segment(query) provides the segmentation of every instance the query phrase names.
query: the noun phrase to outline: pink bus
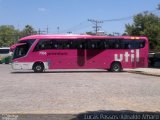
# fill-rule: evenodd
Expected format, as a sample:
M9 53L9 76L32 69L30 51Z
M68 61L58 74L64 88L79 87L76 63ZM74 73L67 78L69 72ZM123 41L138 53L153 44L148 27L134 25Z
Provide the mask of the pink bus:
M28 36L23 38L19 40L19 42L11 47L14 51L12 61L12 68L18 70L24 69L28 70L32 70L35 72L42 72L49 69L106 69L115 72L120 72L123 68L127 68L148 67L148 39L145 37L117 36L119 37L107 36L103 36L81 35L34 35L32 36Z

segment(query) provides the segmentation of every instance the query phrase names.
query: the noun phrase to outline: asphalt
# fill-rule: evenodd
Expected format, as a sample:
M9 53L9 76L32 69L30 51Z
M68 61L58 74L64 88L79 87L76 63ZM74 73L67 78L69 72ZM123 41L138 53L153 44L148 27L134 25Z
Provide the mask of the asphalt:
M61 120L65 119L70 120L90 120L88 115L95 115L99 119L103 115L116 115L120 114L122 120L127 119L122 116L133 115L140 116L151 115L156 119L160 119L160 79L159 77L160 73L160 69L152 68L124 69L125 72L115 73L104 70L57 70L47 71L44 73L37 74L32 71L13 71L10 65L0 65L0 120ZM116 118L119 116L115 116Z

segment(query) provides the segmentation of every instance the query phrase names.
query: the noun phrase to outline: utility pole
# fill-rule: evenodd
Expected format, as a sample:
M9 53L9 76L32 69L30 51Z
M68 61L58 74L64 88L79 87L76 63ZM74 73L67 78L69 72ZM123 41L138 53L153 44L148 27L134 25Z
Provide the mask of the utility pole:
M60 28L58 25L57 30L58 35L59 34Z
M39 27L38 34L43 34L47 31L42 31Z
M113 32L113 36L120 36L120 33L116 32Z
M41 30L39 28L38 33L39 34L41 34Z
M48 35L49 31L48 25L47 24L46 32Z
M95 29L96 36L98 32L101 27L101 26L98 25L101 23L103 23L103 21L101 21L93 19L88 19L88 21L94 24L93 28Z

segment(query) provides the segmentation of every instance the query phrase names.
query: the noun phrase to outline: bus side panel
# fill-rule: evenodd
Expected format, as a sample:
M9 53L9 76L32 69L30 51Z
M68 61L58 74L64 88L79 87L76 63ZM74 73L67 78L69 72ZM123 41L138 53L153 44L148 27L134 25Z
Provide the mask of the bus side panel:
M77 63L76 59L77 61L76 57L77 59L77 54L76 50L51 50L50 52L50 56L48 57L50 61L50 67L48 68L53 69L66 69L73 68L77 68Z
M130 68L143 67L147 67L148 64L148 60L146 56L148 56L146 48L142 48L144 49L126 50L43 50L35 52L32 52L27 56L25 61L30 62L34 62L38 61L47 62L49 66L49 69L85 69L96 68L105 69L105 68L109 69L111 65L111 63L115 61L119 61L122 65L123 68ZM25 58L21 58L19 59L24 59L21 61L24 61Z
M88 49L87 51L86 49L86 66L84 67L89 68L104 69L107 67L107 62L106 64L107 56L107 50L99 50L95 49L97 50L92 49Z
M110 53L111 54L114 56L113 59L111 58L113 61L111 62L118 61L121 63L123 69L124 68L134 68L143 67L147 67L148 65L148 56L147 58L148 54L146 48L141 48L143 49L139 49L123 50L117 50L113 53L111 50Z

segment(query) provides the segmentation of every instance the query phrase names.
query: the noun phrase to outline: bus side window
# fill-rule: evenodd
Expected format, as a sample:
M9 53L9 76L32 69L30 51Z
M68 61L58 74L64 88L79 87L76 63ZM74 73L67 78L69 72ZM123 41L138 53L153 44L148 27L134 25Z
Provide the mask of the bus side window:
M67 50L68 49L70 49L70 44L68 42L66 45Z
M69 47L69 49L75 49L76 48L75 43L75 41L74 40L70 40L68 41Z
M145 46L145 42L144 42L141 40L136 40L133 42L134 48L135 49L143 48Z
M86 47L86 42L82 40L76 40L75 39L74 44L75 49L85 49Z
M63 49L70 49L71 47L71 41L67 40L66 40L64 41L63 42Z
M58 49L63 49L63 41L57 41L58 45Z
M145 41L143 40L133 40L127 39L129 40L123 40L123 48L126 49L136 49L143 48L145 45Z
M91 49L95 49L96 48L96 44L95 43L91 43Z
M39 49L42 50L46 49L45 48L45 44L43 42L40 46L39 44Z
M140 48L144 48L145 46L145 40L140 40L140 45L139 46Z
M79 46L80 49L84 48L83 47L83 43L80 43Z
M97 47L97 41L95 40L87 40L87 44L86 48L89 49L96 49Z
M121 47L121 49L131 49L131 41L129 40L122 40Z
M38 51L42 50L42 46L41 46L43 41L41 39L37 44L34 49L34 51Z
M100 39L96 41L96 49L108 49L109 47L108 40Z
M116 40L115 41L114 48L117 49L122 49L123 47L123 39L118 39Z
M73 49L81 49L79 48L83 46L80 46L80 40L73 40L72 39L70 48Z
M74 41L72 40L69 41L70 45L70 49L74 49Z
M66 44L66 48L69 49L71 48L71 41L67 41Z
M113 41L112 40L108 40L108 44L110 49L114 48L113 45Z
M109 48L114 49L119 49L120 48L120 44L119 40L114 39L110 39L109 41L108 39L109 44Z
M103 48L105 49L109 49L110 48L109 41L110 40L107 40L103 41Z
M114 47L115 49L119 49L120 47L120 43L116 42L114 45Z
M50 40L52 41L51 48L54 49L58 49L58 45L57 40Z
M57 40L54 44L54 49L70 49L70 44L68 40Z
M128 43L126 47L127 49L131 49L131 43Z
M50 40L45 40L43 44L45 46L41 48L44 48L42 49L48 50L52 48L51 44L52 46L52 41Z
M96 40L96 49L104 49L103 46L103 40Z

